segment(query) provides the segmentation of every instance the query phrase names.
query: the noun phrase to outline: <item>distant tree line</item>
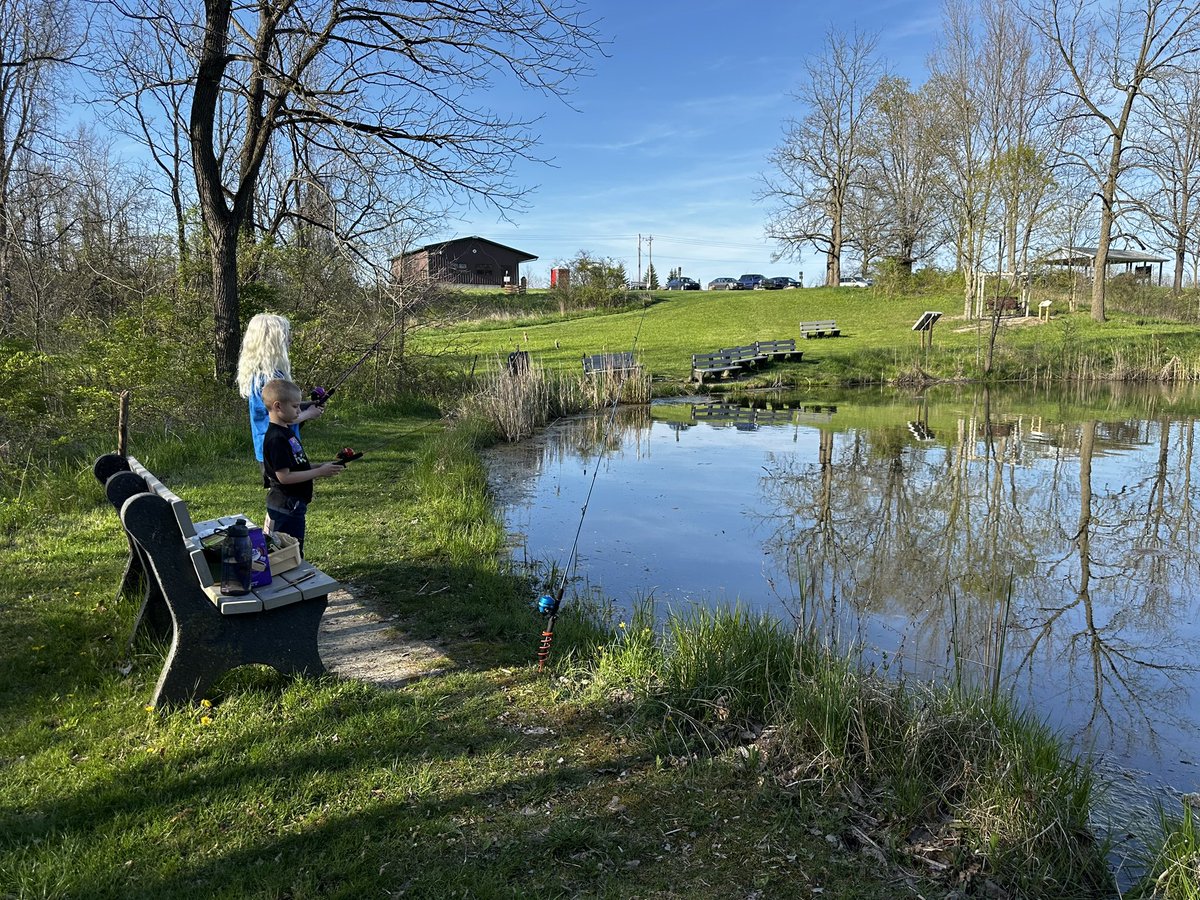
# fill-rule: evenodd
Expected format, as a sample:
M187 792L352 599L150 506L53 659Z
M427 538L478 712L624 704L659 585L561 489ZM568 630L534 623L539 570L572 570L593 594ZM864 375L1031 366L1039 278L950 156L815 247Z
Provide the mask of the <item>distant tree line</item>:
M950 257L965 281L964 311L974 309L975 273L997 265L1009 272L1027 271L1040 252L1062 245L1097 246L1090 315L1105 319L1105 263L1113 238L1144 236L1174 257L1173 292L1200 274L1200 6L1190 0L1141 0L1113 5L1086 0L946 0L939 43L929 60L928 78L918 87L890 73L873 34L829 30L820 53L807 59L795 97L801 110L769 160L764 193L772 208L767 229L784 257L812 248L824 255L826 283L838 284L844 255L852 252L866 268L885 260L905 273L938 254Z

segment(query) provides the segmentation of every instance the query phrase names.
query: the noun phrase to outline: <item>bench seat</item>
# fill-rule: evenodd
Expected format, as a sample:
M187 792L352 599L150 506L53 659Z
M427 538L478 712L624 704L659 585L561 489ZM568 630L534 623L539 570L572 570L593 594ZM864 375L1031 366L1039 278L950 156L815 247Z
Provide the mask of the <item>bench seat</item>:
M742 371L743 367L739 362L723 352L692 354L692 378L702 385L705 375L713 374L723 377L726 373Z
M835 320L820 320L822 321L801 322L799 325L799 330L802 337L806 339L816 337L818 338L827 336L832 337L840 336L840 330L837 326Z
M104 484L107 497L117 510L131 550L120 589L130 593L140 583L145 595L134 626L134 635L143 630L162 640L170 639L170 647L152 699L152 705L179 705L199 700L213 683L233 668L250 663L265 664L284 674L323 674L325 670L317 649L317 634L330 594L340 583L306 561L273 577L270 583L241 596L222 595L203 549L202 540L244 516L225 516L194 525L186 503L135 459L111 454L98 459L92 471Z
M640 370L641 366L636 360L633 352L628 351L622 352L594 354L582 356L582 366L584 375L595 374L601 372L625 373Z

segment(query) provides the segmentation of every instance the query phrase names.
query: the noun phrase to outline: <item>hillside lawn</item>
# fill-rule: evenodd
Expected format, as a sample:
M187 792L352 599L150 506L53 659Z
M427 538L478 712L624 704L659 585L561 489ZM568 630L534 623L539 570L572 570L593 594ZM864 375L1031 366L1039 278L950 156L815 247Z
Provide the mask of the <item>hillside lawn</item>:
M497 318L446 329L418 340L430 352L448 352L464 363L476 355L481 365L520 348L546 368L578 371L584 354L635 350L657 381L684 382L690 376L690 355L765 339L796 338L804 360L771 365L768 378L798 386L891 380L917 366L934 378L957 379L982 376L991 319L964 321L962 295L955 293L896 298L881 297L872 290L845 288L814 288L773 291L649 292L641 297L647 306L604 314L577 316L550 311L538 316L527 301L513 320ZM1068 314L1065 302L1056 300L1048 322L1031 317L1002 317L997 339L994 378L1015 379L1116 374L1134 371L1140 378L1178 356L1193 371L1200 371L1200 335L1194 325L1116 312L1104 323L1095 323L1085 309ZM842 337L802 340L797 329L800 322L829 319L837 321ZM925 310L941 311L944 317L934 326L932 351L922 351L919 334L911 328Z

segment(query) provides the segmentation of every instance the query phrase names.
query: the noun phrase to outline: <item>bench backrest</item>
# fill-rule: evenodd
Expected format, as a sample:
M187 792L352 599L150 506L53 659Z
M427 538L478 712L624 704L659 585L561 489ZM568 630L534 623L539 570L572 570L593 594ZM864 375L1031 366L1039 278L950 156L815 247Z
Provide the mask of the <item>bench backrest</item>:
M756 344L745 345L727 348L723 348L719 351L721 355L727 356L736 360L747 360L755 358L759 355Z
M719 363L725 365L736 366L738 361L725 351L718 351L716 352L692 354L692 364L693 368L702 368L710 366L714 363Z
M832 328L836 327L836 320L825 320L821 321L804 322L800 323L800 327L801 331L808 330L815 330Z
M787 339L779 339L760 341L756 341L755 346L759 354L766 353L794 352L796 348L796 342L794 338Z
M585 374L600 371L631 369L636 367L633 352L629 351L588 355L584 355L582 359L583 370Z

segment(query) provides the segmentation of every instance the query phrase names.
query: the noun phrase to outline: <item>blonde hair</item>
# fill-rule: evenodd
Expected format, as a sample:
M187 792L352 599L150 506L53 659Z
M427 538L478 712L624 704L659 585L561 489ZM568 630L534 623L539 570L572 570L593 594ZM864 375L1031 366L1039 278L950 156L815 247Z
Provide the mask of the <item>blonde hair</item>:
M290 323L285 317L273 314L261 313L252 317L243 336L237 371L237 383L240 395L245 398L250 397L257 384L276 378L291 379L291 372L288 347L291 331Z
M269 410L275 402L299 401L302 397L302 393L300 388L289 380L276 378L266 382L262 389L262 398L264 404Z

